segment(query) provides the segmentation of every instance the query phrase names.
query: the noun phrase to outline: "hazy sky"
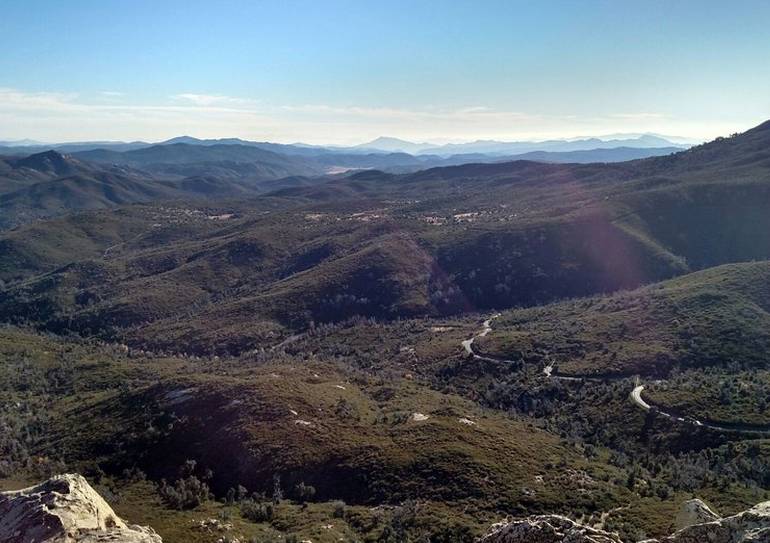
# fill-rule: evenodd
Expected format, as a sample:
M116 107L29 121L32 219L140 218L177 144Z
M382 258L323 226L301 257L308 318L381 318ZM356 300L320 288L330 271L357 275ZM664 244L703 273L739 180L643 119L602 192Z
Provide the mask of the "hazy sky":
M598 135L619 132L654 132L702 139L746 129L770 117L770 1L541 1L323 1L5 0L0 8L0 139L32 138L47 141L103 139L158 140L181 134L209 137L233 136L286 142L351 143L387 135L419 140L517 139Z

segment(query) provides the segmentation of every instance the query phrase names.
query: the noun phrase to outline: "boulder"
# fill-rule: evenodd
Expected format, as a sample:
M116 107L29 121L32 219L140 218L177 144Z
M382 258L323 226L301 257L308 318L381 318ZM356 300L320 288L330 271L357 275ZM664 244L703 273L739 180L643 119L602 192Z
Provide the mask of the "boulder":
M161 538L150 528L126 524L88 483L82 476L75 474L65 474L56 476L36 486L20 490L0 493L0 543L100 543L104 542L119 543L162 543Z

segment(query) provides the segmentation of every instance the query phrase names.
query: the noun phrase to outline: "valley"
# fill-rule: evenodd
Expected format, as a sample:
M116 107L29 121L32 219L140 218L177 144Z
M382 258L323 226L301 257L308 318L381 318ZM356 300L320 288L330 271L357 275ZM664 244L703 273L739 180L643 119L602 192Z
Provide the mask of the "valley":
M1 205L7 213L0 235L0 389L2 393L0 486L17 487L68 471L81 472L125 519L152 526L166 542L215 541L219 533L210 520L227 525L227 537L258 541L297 537L317 541L472 541L503 516L563 514L630 541L671 533L679 504L696 495L730 515L770 498L770 412L768 352L770 345L770 161L770 122L747 132L663 157L586 164L514 160L433 167L411 171L366 169L326 175L320 158L239 144L181 142L126 150L51 151L3 161Z

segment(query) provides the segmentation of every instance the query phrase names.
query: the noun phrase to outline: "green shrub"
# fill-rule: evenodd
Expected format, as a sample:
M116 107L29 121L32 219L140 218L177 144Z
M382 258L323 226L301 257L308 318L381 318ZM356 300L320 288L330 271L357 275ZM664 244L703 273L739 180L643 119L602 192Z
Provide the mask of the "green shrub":
M208 484L193 474L196 469L196 462L188 459L180 469L180 477L173 485L169 485L164 478L161 482L159 492L163 499L171 508L181 510L192 509L210 499L211 495ZM210 480L212 474L209 470L205 470L203 477Z
M194 476L189 477L177 480L174 485L168 485L164 479L159 490L162 497L171 508L181 510L192 509L198 506L210 498L210 492L207 484Z
M245 518L253 522L259 523L264 522L268 522L272 520L274 516L274 512L273 503L265 502L261 503L250 499L242 501L240 507L241 515Z
M333 512L332 514L334 518L342 518L344 517L346 505L344 501L338 500L332 503L333 508Z

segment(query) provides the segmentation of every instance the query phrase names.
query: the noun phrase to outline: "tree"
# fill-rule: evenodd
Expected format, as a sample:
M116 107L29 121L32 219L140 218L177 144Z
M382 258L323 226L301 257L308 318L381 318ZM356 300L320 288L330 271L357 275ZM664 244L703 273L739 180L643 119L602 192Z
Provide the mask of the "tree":
M306 485L304 482L300 482L294 489L297 500L301 503L305 503L312 500L316 493L316 488L310 485Z
M275 474L273 478L273 491L272 500L274 504L278 505L283 498L283 491L281 487L280 476L281 475Z

